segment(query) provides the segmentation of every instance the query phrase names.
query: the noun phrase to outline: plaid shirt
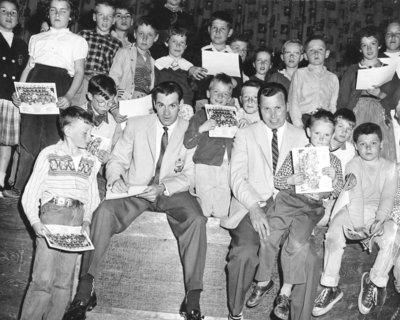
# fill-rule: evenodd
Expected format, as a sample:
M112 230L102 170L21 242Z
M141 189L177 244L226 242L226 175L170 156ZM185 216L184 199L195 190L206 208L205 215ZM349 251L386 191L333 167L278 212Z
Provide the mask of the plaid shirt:
M291 190L295 190L295 186L287 184L287 179L294 174L294 171L292 159L292 152L289 153L281 167L277 173L274 178L274 184L276 189L281 190L285 190L289 189ZM333 198L337 198L343 186L343 175L341 167L341 162L336 156L329 152L330 158L330 162L331 166L335 169L336 174L336 178L333 182L333 190L330 196ZM310 143L305 147L311 147Z
M113 58L120 47L122 47L122 43L117 39L111 36L110 34L106 35L102 35L96 32L96 30L83 30L78 33L87 41L89 49L88 51L88 55L86 59L85 74L89 76L97 74L108 74L110 69L113 62Z

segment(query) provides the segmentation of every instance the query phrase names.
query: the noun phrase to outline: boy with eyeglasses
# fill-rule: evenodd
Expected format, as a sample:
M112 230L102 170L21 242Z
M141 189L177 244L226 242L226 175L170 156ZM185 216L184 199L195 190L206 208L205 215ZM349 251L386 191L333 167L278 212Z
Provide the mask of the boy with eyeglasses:
M115 38L111 34L111 28L115 21L115 7L113 3L107 0L97 0L95 6L95 10L93 14L93 20L96 24L96 28L93 30L83 30L78 33L88 42L89 49L85 65L85 78L73 102L76 105L83 105L86 101L86 95L88 86L88 82L91 77L97 74L108 74L112 65L114 57L118 50L122 45L121 41Z
M299 39L290 39L282 45L280 58L285 63L285 68L271 75L268 82L274 82L282 84L289 93L290 84L291 84L292 77L295 71L297 71L299 64L303 59L303 46Z
M111 31L111 35L121 41L123 48L130 48L133 43L131 37L130 29L133 25L133 8L125 2L120 1L120 2L116 4L115 11L115 22L113 30Z

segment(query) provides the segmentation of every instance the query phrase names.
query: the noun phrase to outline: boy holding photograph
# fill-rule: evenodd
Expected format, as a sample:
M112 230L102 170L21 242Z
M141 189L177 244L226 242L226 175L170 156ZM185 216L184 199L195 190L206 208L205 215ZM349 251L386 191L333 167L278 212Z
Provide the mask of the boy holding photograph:
M216 121L211 119L207 120L206 112L204 108L195 113L195 114L190 120L189 126L184 137L184 146L188 149L197 148L193 157L193 161L195 164L195 182L196 194L199 196L202 209L205 216L223 217L228 215L231 193L229 185L229 164L233 143L233 138L213 137L209 137L209 131L216 128ZM231 100L232 91L234 86L232 78L224 74L217 74L211 81L207 94L211 105L227 106Z
M70 300L74 270L78 254L56 250L48 247L43 235L48 232L45 224L55 224L69 226L82 226L82 233L86 232L89 236L92 213L99 203L99 195L96 177L99 167L99 162L85 150L91 137L92 115L78 107L70 107L60 111L59 125L64 139L42 150L39 155L22 197L22 205L25 213L36 235L36 251L32 277L22 308L21 320L61 319Z
M361 281L361 290L358 301L359 310L363 314L368 314L378 299L378 288L385 288L389 278L388 274L393 265L393 258L392 254L394 245L397 227L396 223L388 218L393 208L397 185L397 172L395 163L385 159L381 156L382 148L382 130L379 125L368 122L358 126L354 131L353 138L359 155L352 159L346 166L346 175L350 174L354 175L356 184L349 192L349 203L345 206L333 217L326 234L324 264L324 268L321 278L321 284L324 288L315 301L313 312L314 317L326 314L343 297L343 293L338 286L339 280L339 274L343 253L346 246L346 237L343 230L344 226L370 234L381 228L381 233L375 239L379 247L379 251L371 270L363 274Z
M263 275L267 275L266 281L271 280L272 271L275 264L275 257L278 251L282 235L287 231L290 232L282 248L281 261L284 283L277 298L274 314L281 319L289 319L290 304L289 300L293 285L305 283L306 277L305 262L306 256L303 249L308 243L313 229L324 214L323 199L337 197L343 185L343 180L340 160L330 152L330 166L322 169L322 173L332 179L333 192L329 192L310 194L297 194L294 186L303 184L306 178L304 172L294 173L292 158L292 152L290 152L274 178L275 188L281 191L276 196L274 205L267 211L268 223L267 231L268 236L261 240L260 252L263 249L263 257L269 257L263 261ZM334 122L332 113L325 110L320 110L310 117L306 130L311 142L305 147L317 147L328 146L334 133Z

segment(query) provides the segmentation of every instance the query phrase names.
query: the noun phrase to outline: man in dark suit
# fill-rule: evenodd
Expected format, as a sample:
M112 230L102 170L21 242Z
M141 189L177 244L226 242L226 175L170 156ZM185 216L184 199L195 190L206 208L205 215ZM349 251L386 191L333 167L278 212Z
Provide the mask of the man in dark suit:
M117 143L111 155L106 171L107 183L112 192L120 193L127 192L130 186L148 186L142 193L136 196L102 202L94 214L91 230L91 236L95 249L84 254L82 263L81 278L75 298L63 319L68 320L85 319L86 311L94 307L96 302L93 284L98 275L100 264L107 250L113 235L122 232L141 214L147 210L151 211L166 212L169 223L178 242L179 252L183 266L186 294L181 307L181 312L187 320L202 320L199 303L202 287L206 253L206 221L198 202L189 192L192 187L194 165L192 160L194 149L188 150L183 145L184 134L189 122L178 117L179 105L182 98L182 89L175 82L165 82L158 85L152 92L155 114L129 119L122 136Z

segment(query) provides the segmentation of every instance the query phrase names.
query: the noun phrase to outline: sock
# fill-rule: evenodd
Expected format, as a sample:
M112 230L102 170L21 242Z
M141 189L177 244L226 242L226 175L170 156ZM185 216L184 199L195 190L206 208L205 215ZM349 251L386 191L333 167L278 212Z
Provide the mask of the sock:
M261 287L264 287L268 285L270 281L271 280L266 280L268 281L257 281L257 285Z
M290 297L293 285L291 284L284 283L280 291L280 295L284 295L288 297Z
M4 187L4 183L6 174L5 172L0 172L0 187Z
M89 300L91 295L94 290L94 278L93 276L89 274L85 274L80 279L75 298L76 300L80 300L84 303L86 304Z
M186 306L187 312L189 315L191 311L194 310L199 310L200 312L200 297L201 291L199 288L198 290L194 290L188 291L186 299Z

